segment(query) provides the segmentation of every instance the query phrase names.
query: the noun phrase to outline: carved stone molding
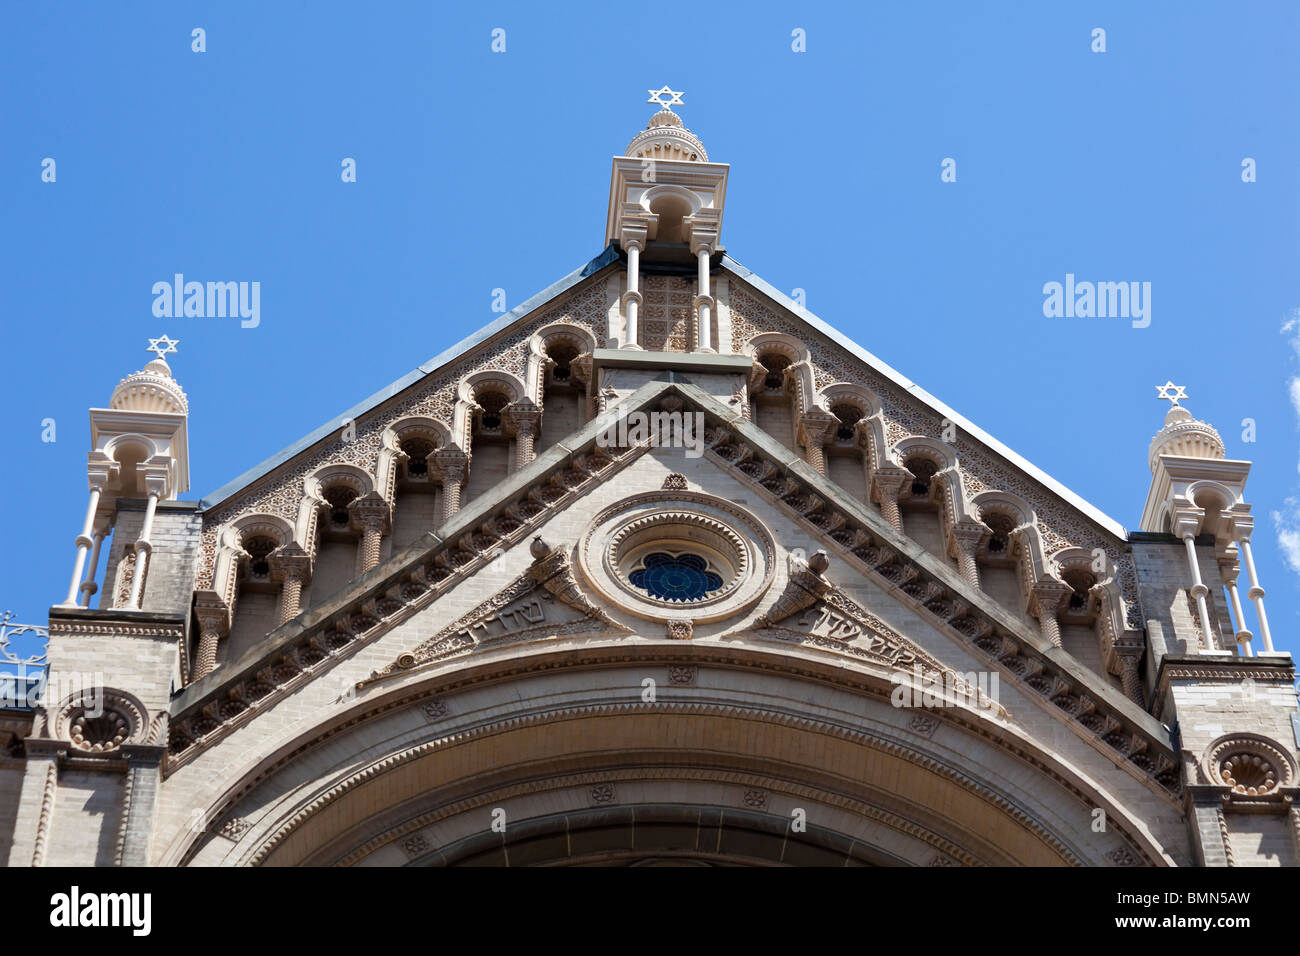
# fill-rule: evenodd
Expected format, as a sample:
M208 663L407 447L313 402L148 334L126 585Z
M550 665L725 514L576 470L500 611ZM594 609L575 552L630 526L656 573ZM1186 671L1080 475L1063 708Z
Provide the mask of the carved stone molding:
M1292 786L1296 779L1296 768L1283 747L1269 738L1251 733L1235 733L1221 737L1208 746L1201 760L1201 770L1212 783L1227 788L1233 796L1252 797L1264 797L1277 794L1279 790Z
M472 651L483 646L496 645L543 633L563 634L608 631L629 632L588 599L577 584L567 550L563 548L550 549L538 537L533 543L534 564L505 587L410 651L401 654L383 670L358 683L359 688L425 664ZM556 615L556 601L579 615Z

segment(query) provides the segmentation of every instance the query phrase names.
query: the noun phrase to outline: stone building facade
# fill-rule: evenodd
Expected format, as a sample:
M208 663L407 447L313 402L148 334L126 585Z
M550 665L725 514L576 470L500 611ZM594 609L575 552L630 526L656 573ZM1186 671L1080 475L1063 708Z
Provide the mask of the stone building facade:
M605 250L555 285L247 474L197 502L178 500L188 489L187 399L162 355L122 381L106 409L91 409L90 497L67 598L49 612L51 675L93 675L94 692L50 693L39 708L2 714L8 748L0 763L0 853L12 865L664 865L755 864L1192 866L1295 865L1300 856L1293 660L1274 649L1250 549L1249 462L1230 460L1216 431L1173 401L1150 449L1152 483L1138 531L1129 532L731 259L720 244L728 170L664 107L613 164Z

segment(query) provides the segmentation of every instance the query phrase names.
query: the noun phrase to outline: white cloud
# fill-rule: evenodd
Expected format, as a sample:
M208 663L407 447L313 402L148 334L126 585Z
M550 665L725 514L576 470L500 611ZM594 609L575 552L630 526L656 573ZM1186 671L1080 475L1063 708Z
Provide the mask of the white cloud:
M1279 549L1287 566L1296 574L1300 574L1300 499L1295 496L1286 498L1283 510L1270 512L1276 530ZM1288 342L1298 357L1300 357L1300 309L1292 309L1282 325L1280 332L1288 337ZM1300 419L1300 376L1292 375L1287 383L1289 397L1296 415ZM1300 472L1300 463L1296 468Z
M1293 572L1300 574L1300 499L1289 497L1285 501L1285 511L1272 511L1271 515L1277 533L1278 545L1286 563Z

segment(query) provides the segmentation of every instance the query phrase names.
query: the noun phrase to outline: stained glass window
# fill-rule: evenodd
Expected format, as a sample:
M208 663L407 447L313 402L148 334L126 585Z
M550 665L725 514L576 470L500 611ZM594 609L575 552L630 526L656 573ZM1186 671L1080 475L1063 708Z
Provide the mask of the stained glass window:
M708 570L706 561L696 555L686 554L676 556L656 551L645 558L643 568L633 572L629 577L632 585L645 591L653 597L663 600L687 602L700 600L722 587L723 581L720 575Z

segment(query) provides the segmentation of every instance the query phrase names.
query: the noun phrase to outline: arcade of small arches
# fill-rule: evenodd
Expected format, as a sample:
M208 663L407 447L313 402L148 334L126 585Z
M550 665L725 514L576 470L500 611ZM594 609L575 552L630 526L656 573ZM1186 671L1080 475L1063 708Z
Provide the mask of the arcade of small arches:
M385 427L374 474L345 463L322 466L305 480L296 522L269 515L244 515L223 527L211 590L198 591L195 604L201 632L194 677L205 675L221 660L233 660L274 629L451 518L459 508L592 419L601 406L591 382L594 338L582 327L557 322L530 338L524 381L501 369L468 374L458 385L450 424L427 417L405 417ZM754 362L742 410L753 422L855 498L874 506L891 525L957 568L963 577L1107 678L1141 706L1143 641L1125 627L1125 610L1110 557L1075 547L1047 554L1032 506L1014 494L990 490L969 497L963 490L956 448L936 437L913 436L888 444L879 400L863 386L843 382L816 390L809 352L800 340L778 332L755 335L741 350Z

